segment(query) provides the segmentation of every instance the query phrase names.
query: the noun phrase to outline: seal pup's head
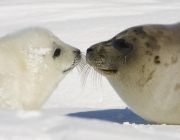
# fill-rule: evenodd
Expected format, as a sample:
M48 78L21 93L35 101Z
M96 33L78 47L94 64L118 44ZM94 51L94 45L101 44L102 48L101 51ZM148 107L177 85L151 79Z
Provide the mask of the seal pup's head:
M2 88L2 93L0 92L3 97L0 98L0 106L6 108L39 109L52 92L57 86L62 79L81 61L81 54L80 50L67 44L63 42L57 37L53 33L46 29L38 27L32 27L34 28L25 29L6 36L0 39L0 72L0 89Z
M18 40L25 46L19 45L19 47L22 47L23 51L27 54L28 58L27 59L33 59L38 61L39 63L38 57L43 61L52 66L53 64L55 68L56 66L56 70L64 75L65 75L69 72L80 62L81 58L81 54L80 50L67 44L63 42L51 32L46 29L38 27L34 27L36 28L30 28L26 30L23 30L17 33L20 39ZM23 47L26 46L28 47ZM27 61L28 64L28 60Z

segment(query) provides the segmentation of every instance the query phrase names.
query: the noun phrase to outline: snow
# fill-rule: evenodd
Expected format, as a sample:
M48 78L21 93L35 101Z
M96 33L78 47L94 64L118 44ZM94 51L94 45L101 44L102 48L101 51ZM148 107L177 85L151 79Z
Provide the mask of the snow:
M6 110L0 109L0 140L85 140L89 140L96 139L100 140L121 139L125 140L154 139L173 140L180 139L180 126L166 125L158 125L150 124L136 115L128 109L126 105L117 95L105 78L91 70L86 80L80 76L75 68L60 84L46 103L41 111ZM1 0L0 3L0 37L26 27L37 26L41 26L49 29L63 41L71 45L80 49L85 53L86 49L95 43L109 39L123 30L129 27L144 24L151 24L155 23L164 24L179 22L180 12L180 4L179 0L135 0L60 0L10 0L12 1ZM84 88L81 84L85 82Z

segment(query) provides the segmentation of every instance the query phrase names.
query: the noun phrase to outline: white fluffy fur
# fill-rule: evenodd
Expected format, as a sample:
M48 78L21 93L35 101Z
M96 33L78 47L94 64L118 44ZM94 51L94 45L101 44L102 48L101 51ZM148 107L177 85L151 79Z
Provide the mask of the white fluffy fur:
M14 33L6 36L0 39L0 107L3 108L29 109L39 109L52 92L57 86L61 79L69 72L63 73L63 71L71 67L74 62L76 55L74 52L77 49L66 44L61 41L49 31L45 29L36 27L37 28L31 28ZM54 59L53 56L54 52L57 47L61 49L61 53L60 56Z

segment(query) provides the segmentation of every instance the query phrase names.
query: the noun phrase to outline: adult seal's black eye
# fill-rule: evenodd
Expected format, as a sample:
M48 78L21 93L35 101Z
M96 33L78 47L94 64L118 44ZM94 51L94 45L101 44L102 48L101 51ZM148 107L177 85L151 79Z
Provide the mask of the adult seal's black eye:
M133 45L132 44L125 41L125 39L118 39L114 41L111 43L111 46L118 50L120 52L124 55L126 56L130 53L131 53L133 49Z
M53 57L55 58L59 56L60 56L61 50L60 48L57 48L54 53Z

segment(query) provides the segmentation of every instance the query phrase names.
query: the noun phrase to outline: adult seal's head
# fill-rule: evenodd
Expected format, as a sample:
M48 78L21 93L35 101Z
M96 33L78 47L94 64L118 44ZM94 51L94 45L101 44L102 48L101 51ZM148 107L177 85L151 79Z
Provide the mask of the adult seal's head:
M153 123L180 124L180 55L180 24L174 24L172 25L147 25L135 27L130 28L120 33L111 39L94 45L87 49L86 60L96 71L105 76L121 98L122 98L133 111L145 119Z
M80 62L81 58L81 53L78 49L66 44L59 39L51 32L46 29L42 28L29 28L0 38L0 107L5 108L28 109L39 109L57 86L62 79L67 74Z

